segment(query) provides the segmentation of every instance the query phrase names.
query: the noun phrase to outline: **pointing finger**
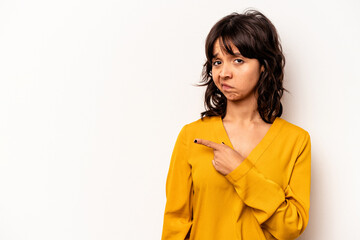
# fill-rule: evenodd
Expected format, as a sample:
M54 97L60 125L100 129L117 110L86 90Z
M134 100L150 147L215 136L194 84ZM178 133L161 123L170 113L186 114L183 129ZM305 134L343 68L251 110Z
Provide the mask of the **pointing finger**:
M194 140L195 143L202 144L202 145L218 150L221 145L217 143L213 142L209 140L203 139L198 139L198 138Z

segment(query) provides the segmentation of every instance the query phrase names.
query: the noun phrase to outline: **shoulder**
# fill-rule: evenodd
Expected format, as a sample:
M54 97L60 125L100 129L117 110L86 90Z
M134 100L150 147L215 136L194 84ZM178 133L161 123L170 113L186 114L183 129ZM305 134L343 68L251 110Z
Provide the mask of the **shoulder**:
M280 120L283 124L283 128L293 133L304 134L308 134L308 131L302 127L291 122L290 122L287 120L283 118L279 118Z
M305 142L310 142L310 135L308 131L302 127L282 118L279 118L280 122L282 123L282 127L281 129L282 135L286 136L286 138L293 138L297 143L301 145Z
M205 117L194 120L183 125L180 134L183 138L191 138L196 135L197 136L202 135L205 133L209 133L213 132L213 131L216 126L216 122L219 118L221 116L214 116L208 117L210 116L205 116Z
M221 116L214 116L208 117L210 116L204 116L206 117L196 119L196 120L189 122L182 127L187 129L185 130L188 132L193 132L191 133L202 131L208 131L213 127L215 122Z
M193 128L205 126L211 125L216 119L219 116L214 116L208 117L210 116L206 116L202 118L199 118L193 121L186 124L188 127L189 128Z

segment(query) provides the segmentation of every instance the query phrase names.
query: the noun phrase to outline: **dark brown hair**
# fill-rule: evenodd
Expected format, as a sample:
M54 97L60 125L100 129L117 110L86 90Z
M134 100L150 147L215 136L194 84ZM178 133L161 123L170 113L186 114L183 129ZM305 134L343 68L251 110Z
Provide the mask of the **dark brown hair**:
M288 92L283 86L285 59L276 29L269 19L257 10L248 9L242 14L234 12L220 19L211 29L206 39L205 48L207 60L203 66L201 84L197 86L207 86L205 93L204 105L206 110L201 113L201 120L205 116L220 116L224 118L226 113L227 99L214 83L211 75L214 44L219 37L222 46L229 54L234 55L230 45L231 42L236 46L242 55L247 58L256 58L265 69L261 74L256 86L258 97L257 102L259 114L264 121L268 123L272 123L276 117L281 117L283 108L280 100L284 90Z

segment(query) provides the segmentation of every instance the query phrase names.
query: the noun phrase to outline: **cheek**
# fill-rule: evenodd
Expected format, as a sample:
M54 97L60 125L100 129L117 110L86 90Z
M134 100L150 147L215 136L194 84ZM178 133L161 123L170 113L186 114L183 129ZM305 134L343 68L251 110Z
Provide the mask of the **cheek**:
M217 73L215 72L214 71L212 77L213 81L218 88L220 86L219 77Z
M239 76L243 79L247 79L249 81L254 82L252 81L256 81L258 80L260 75L258 70L255 68L246 68L248 69L243 69L243 71L239 72L238 75Z

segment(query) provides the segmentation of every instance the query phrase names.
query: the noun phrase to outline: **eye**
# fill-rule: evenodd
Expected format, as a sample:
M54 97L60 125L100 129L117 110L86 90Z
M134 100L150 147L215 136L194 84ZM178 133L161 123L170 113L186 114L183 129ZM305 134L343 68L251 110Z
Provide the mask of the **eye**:
M222 62L218 61L215 61L214 60L213 65L216 66Z
M239 61L239 63L243 62L243 60L241 59L235 59L235 61Z

